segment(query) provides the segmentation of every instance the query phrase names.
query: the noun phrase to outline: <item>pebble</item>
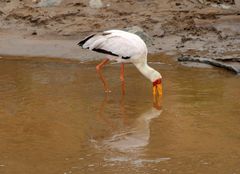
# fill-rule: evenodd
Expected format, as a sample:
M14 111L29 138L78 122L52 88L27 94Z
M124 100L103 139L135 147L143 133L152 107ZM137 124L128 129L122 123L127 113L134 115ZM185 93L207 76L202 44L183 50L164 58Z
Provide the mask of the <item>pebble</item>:
M34 2L37 3L37 7L47 7L56 6L60 4L62 0L42 0Z
M103 4L101 0L91 0L89 1L89 5L91 8L95 8L98 9L103 7Z

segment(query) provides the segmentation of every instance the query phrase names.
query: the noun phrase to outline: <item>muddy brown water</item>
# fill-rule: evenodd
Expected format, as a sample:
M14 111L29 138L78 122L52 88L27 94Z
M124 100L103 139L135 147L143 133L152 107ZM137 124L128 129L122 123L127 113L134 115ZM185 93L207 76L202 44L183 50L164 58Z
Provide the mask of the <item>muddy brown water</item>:
M164 78L164 96L162 102L162 109L158 110L153 107L151 92L151 83L141 76L133 65L126 65L126 89L127 93L125 97L121 97L119 75L120 69L118 64L107 65L104 71L113 92L106 96L103 91L102 87L95 73L95 63L86 63L54 61L6 60L1 59L0 64L0 174L50 174L121 173L157 173L201 173L210 174L214 173L233 174L240 173L240 77L218 69L187 68L167 62L163 64L151 63L150 65L160 71Z

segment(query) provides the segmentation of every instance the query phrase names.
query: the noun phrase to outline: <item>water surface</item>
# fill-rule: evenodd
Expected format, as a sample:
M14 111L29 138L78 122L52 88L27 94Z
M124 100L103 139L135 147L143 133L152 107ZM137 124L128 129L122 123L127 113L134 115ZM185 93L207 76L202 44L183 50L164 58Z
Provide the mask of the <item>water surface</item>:
M187 68L179 65L168 63L163 64L151 63L154 68L161 72L164 78L164 95L161 109L156 109L153 105L151 93L151 84L131 65L126 65L126 96L122 98L119 78L120 68L117 64L107 65L104 72L113 92L106 96L95 72L95 63L86 63L54 61L6 60L0 60L0 173L7 174L48 174L117 173L175 173L203 173L207 174L218 173L240 173L240 83L239 77L221 70L211 68L207 69Z

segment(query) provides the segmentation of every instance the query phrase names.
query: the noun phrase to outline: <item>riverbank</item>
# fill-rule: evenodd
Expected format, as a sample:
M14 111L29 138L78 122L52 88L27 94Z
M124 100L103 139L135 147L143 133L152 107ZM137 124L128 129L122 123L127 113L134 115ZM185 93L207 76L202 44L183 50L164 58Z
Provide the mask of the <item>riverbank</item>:
M102 6L95 6L86 0L80 2L73 0L65 0L43 5L43 1L20 0L18 1L5 0L0 3L0 55L40 57L40 56L51 57L68 58L78 60L91 60L100 56L91 52L80 49L76 44L79 40L91 33L114 28L129 30L139 35L144 39L148 46L150 53L157 54L162 52L173 55L177 61L178 55L189 56L195 56L220 60L231 60L226 63L236 62L240 55L240 10L238 2L224 0L216 1L187 1L172 0L170 1L159 1L155 0L147 1L142 0L136 1L131 0L121 1L113 0L115 1L104 0Z

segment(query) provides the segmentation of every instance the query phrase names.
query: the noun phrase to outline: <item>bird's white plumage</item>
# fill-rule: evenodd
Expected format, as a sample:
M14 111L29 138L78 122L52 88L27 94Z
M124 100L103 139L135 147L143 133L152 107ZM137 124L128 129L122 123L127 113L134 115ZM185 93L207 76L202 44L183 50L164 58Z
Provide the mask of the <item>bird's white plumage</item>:
M160 78L161 80L161 76L159 72L148 66L147 61L147 48L145 43L140 37L135 34L120 30L107 30L107 31L89 36L80 42L79 43L78 45L82 46L82 48L88 49L106 54L106 58L110 59L111 60L115 60L118 62L132 62L141 73L147 78L151 81L153 82Z
M147 49L146 45L142 39L138 36L134 34L127 32L119 30L110 30L103 32L104 33L97 34L92 37L85 42L82 47L87 48L91 50L98 49L104 50L112 53L118 56L118 59L122 57L129 57L129 61L134 60L135 57L146 57L147 53Z

